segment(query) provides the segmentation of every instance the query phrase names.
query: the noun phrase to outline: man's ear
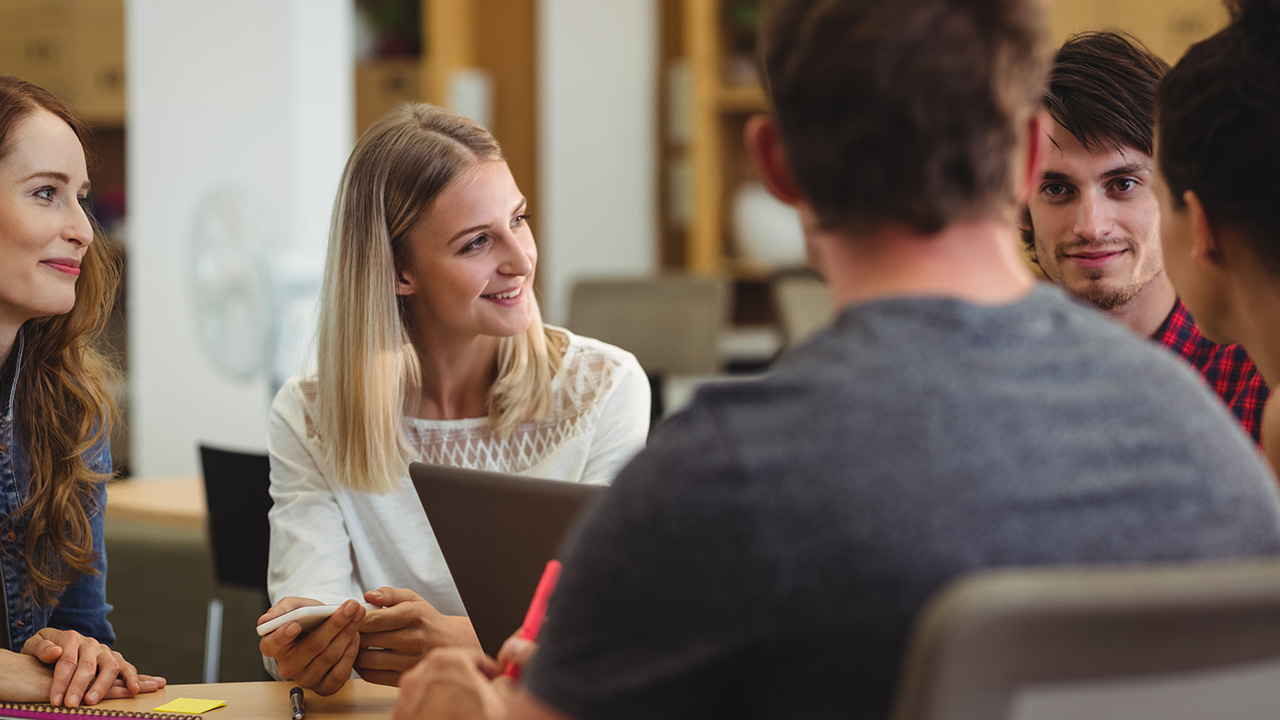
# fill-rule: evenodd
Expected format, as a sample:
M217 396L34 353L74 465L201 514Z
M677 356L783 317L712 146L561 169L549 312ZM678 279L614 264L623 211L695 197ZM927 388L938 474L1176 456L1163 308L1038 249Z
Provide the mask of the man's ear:
M1222 241L1212 226L1202 203L1194 191L1188 190L1183 193L1183 200L1187 207L1191 223L1191 259L1198 265L1208 268L1221 268L1225 261Z
M787 204L796 205L802 201L803 197L790 170L775 119L770 115L755 115L749 118L744 129L744 142L758 169L764 184L773 195Z
M1040 175L1045 155L1045 150L1048 139L1045 129L1047 125L1047 112L1042 109L1032 114L1027 125L1027 134L1024 143L1024 161L1020 169L1022 183L1019 202L1024 205L1029 202Z

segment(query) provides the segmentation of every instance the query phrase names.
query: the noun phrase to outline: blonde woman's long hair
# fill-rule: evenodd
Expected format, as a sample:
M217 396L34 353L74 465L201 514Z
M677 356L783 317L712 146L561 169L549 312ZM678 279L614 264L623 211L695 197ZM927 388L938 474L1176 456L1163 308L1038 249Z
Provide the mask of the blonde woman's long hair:
M312 409L327 460L341 486L354 490L384 493L394 491L414 453L403 430L403 419L420 391L420 366L395 289L396 265L406 260L407 235L448 184L476 163L504 159L496 139L477 123L444 109L426 104L402 105L375 122L358 141L346 165L334 207L318 320L317 395ZM546 417L552 410L551 384L562 363L561 351L548 337L533 297L533 321L525 333L500 340L495 379L488 396L488 416L495 434L508 437L521 423Z
M27 579L24 596L43 606L54 605L68 585L82 575L95 573L90 513L104 510L93 505L97 486L110 475L95 472L86 465L84 455L109 436L116 406L108 388L119 372L92 346L103 330L116 299L121 273L121 252L105 238L91 217L95 237L82 260L72 309L66 314L29 319L20 330L21 358L16 348L9 362L21 362L14 395L15 423L32 463L25 501L16 512L0 521L0 531L7 532L25 517L27 525L23 550ZM89 145L90 131L60 100L39 87L9 75L0 75L0 161L12 151L12 132L23 119L44 110L67 122L84 146Z

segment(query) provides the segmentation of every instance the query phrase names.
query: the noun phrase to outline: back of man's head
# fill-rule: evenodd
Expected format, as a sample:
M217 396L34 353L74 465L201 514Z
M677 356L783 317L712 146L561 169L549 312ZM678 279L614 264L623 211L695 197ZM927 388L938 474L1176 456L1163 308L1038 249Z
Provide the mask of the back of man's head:
M1043 91L1049 51L1045 42L1042 5L1036 0L774 0L766 5L760 40L761 62L792 174L823 227L862 232L888 223L901 224L922 233L933 233L954 222L994 215L1014 203L1017 181L1012 163Z
M1089 150L1134 148L1149 156L1153 153L1155 93L1170 66L1130 35L1113 32L1091 32L1072 36L1060 49L1055 58L1043 104L1052 117Z

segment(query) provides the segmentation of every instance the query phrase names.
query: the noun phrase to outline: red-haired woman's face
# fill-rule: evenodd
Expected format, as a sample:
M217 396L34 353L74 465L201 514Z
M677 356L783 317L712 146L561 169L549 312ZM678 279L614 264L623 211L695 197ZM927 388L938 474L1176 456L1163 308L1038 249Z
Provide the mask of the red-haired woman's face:
M70 126L52 114L40 109L19 121L8 139L9 152L0 162L0 331L14 330L28 319L70 312L75 300L75 285L85 253L93 238L93 230L84 206L90 184L82 145Z

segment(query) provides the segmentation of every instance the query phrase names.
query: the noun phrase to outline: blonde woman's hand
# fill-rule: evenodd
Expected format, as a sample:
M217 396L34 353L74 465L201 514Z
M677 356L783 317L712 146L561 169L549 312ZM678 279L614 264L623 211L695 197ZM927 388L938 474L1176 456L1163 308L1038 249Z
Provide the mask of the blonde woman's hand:
M480 646L468 618L443 615L419 595L407 589L383 587L365 594L366 601L379 607L369 612L360 628L360 651L354 667L363 679L377 684L398 685L401 674L416 666L432 649L443 647L459 647L480 651Z
M265 635L260 642L260 650L264 656L275 658L280 676L321 695L330 695L339 690L350 676L360 645L359 625L366 615L366 608L355 600L347 600L331 615L319 625L304 634L299 622L293 621ZM257 620L260 624L297 608L321 603L309 598L286 597Z

